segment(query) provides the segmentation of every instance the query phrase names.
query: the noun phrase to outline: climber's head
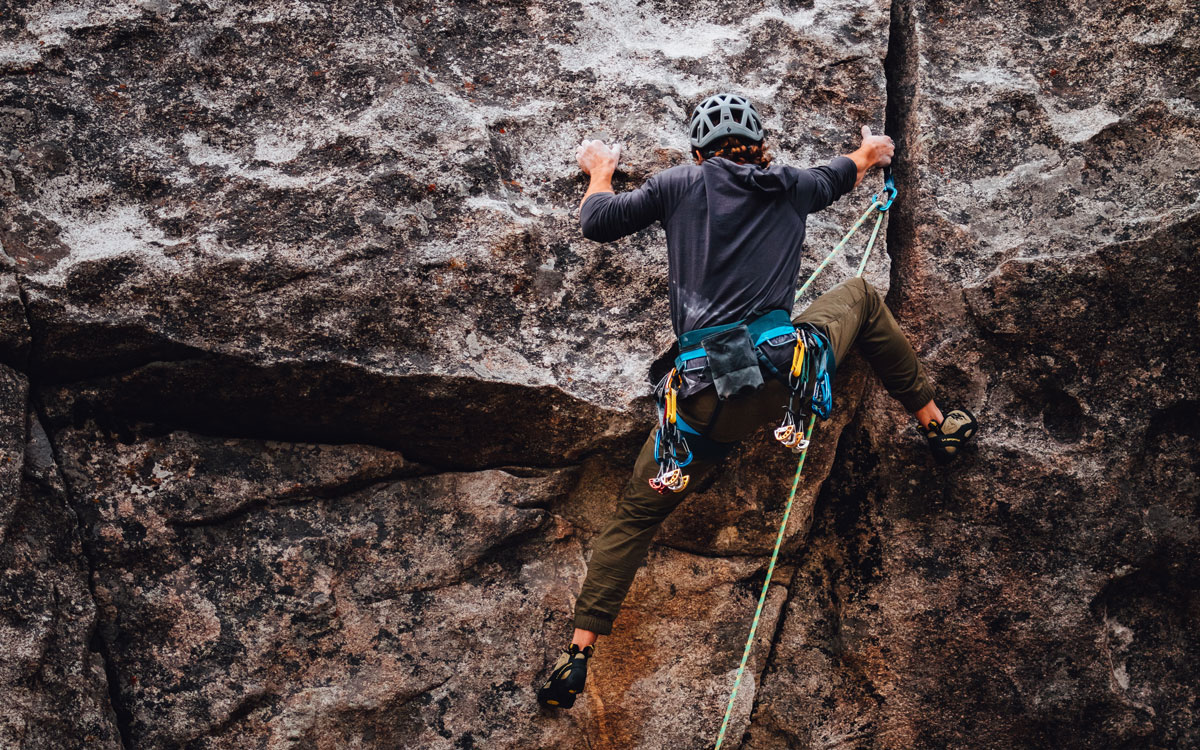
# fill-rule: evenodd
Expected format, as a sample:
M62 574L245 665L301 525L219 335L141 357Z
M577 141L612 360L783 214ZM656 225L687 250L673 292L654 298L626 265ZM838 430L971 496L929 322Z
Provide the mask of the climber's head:
M722 93L705 98L693 111L689 125L689 140L698 163L710 158L719 157L742 164L750 163L768 166L771 158L764 141L766 134L757 111L746 98L731 93Z

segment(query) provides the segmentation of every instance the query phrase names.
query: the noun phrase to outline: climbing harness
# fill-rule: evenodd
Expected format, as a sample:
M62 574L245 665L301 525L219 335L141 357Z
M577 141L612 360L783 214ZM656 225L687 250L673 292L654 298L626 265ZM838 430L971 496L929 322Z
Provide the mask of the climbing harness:
M785 422L775 434L782 444L793 450L799 445L798 430L786 431L787 424L796 425L796 415L816 414L826 419L832 408L831 382L835 367L831 348L823 333L809 324L794 325L787 310L773 310L749 320L692 331L680 337L680 353L672 370L653 389L660 419L654 451L660 472L648 482L659 493L682 491L687 486L688 476L681 471L692 461L687 436L699 447L704 448L710 440L682 419L677 410L677 400L712 386L720 401L761 388L764 384L763 371L789 386L789 399L785 408ZM777 367L771 355L793 345L791 366Z
M724 741L737 695L748 660L786 530L816 419L819 413L814 410L809 417L807 428L801 438L789 400L788 410L783 423L775 432L777 440L800 454L796 471L752 622L750 632L735 677L734 683L714 749L720 750ZM873 230L856 273L856 277L861 277L876 240L883 219L898 194L890 168L884 169L885 189L872 197L872 205L855 223L797 292L796 302L828 264L872 213L878 211ZM807 352L801 350L802 345L807 349L808 343L798 340L789 376L802 380L808 363ZM793 398L797 391L793 388Z
M658 413L658 429L655 440L655 459L659 467L659 473L648 482L658 493L679 492L686 488L689 476L682 471L691 463L693 454L689 439L702 449L712 441L684 421L677 409L678 400L711 386L715 388L721 400L756 390L764 385L762 370L772 373L776 369L761 347L768 343L778 346L790 343L796 331L786 310L775 310L749 320L692 331L680 337L680 353L671 370L654 387L654 396Z

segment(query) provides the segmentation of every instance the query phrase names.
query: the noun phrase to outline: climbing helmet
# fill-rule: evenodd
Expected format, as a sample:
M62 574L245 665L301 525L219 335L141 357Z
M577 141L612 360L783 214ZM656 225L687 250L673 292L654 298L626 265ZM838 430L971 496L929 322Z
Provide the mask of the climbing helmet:
M766 136L759 115L749 100L739 95L728 93L721 93L705 98L693 111L689 125L689 140L693 148L700 149L719 138L727 136L740 136L759 143Z

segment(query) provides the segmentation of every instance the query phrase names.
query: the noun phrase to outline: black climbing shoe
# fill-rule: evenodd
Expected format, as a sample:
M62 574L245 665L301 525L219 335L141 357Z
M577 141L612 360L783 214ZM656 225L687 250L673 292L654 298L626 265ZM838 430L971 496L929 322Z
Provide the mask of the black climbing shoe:
M965 409L956 409L944 415L943 422L931 421L922 431L927 439L934 458L940 464L947 464L953 461L967 441L973 437L977 429L978 424L973 414Z
M587 673L587 663L594 652L594 647L590 646L581 649L572 643L560 656L546 682L538 691L538 702L545 706L559 708L572 708L577 695L583 691Z

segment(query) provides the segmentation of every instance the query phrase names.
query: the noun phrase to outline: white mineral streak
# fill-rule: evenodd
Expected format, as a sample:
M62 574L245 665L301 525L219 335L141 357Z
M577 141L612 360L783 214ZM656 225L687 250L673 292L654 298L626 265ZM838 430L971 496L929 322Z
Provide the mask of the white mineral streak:
M1069 143L1080 143L1092 137L1108 126L1119 121L1120 117L1101 103L1084 109L1072 109L1064 107L1062 102L1055 97L1045 93L1030 73L1001 66L992 66L959 71L953 74L953 78L969 85L979 85L995 89L1019 91L1031 94L1042 109L1056 133L1061 139ZM963 94L956 91L953 97L947 97L947 102Z
M977 84L1002 89L1006 88L1033 92L1037 90L1036 82L1028 74L1003 66L989 66L980 68L960 70L953 74L953 78L968 84Z
M583 30L578 41L568 45L549 45L558 53L561 67L574 71L591 69L601 78L627 86L634 82L669 88L688 101L711 92L715 84L732 82L713 79L707 71L701 76L681 72L675 63L686 60L726 59L748 48L754 31L767 22L779 21L798 31L808 31L813 27L818 11L809 9L786 14L776 9L762 11L735 25L723 25L706 22L670 22L666 17L629 0L610 2L586 0L578 27ZM776 82L747 87L743 81L738 89L758 102L774 98L780 84Z
M1130 40L1136 43L1149 46L1161 44L1170 40L1178 34L1182 21L1177 15L1164 18L1151 20L1150 14L1131 14L1126 17L1128 25L1142 28L1128 28Z
M29 42L7 42L0 44L0 66L7 67L21 67L31 65L41 60L41 54L37 45Z
M60 278L72 267L80 263L121 255L137 256L141 262L160 271L177 272L181 270L179 262L162 254L162 247L177 244L178 240L167 237L164 232L150 221L142 207L126 204L113 206L104 211L83 215L61 214L46 210L45 215L63 229L59 239L71 249L71 253L46 274L34 275L35 278Z
M201 135L194 133L183 134L182 141L189 161L197 165L219 167L231 175L262 183L271 188L314 188L333 180L334 175L328 175L323 178L302 177L292 176L270 167L250 167L238 155L207 143Z
M1061 110L1056 108L1052 102L1041 99L1039 101L1043 106L1053 128L1058 136L1068 143L1080 143L1092 138L1108 126L1118 122L1122 118L1101 103L1085 109L1073 110Z
M274 163L285 163L293 160L304 151L307 146L306 141L289 139L286 135L271 133L261 135L255 140L254 159Z
M105 2L101 0L55 4L49 9L33 16L27 26L27 30L49 46L61 45L70 39L70 32L84 29L99 28L118 24L124 20L135 19L144 12L142 4L134 2Z
M534 217L542 213L542 212L533 201L514 199L501 200L496 198L484 196L471 196L464 201L464 205L468 208L500 214L503 220L522 225L534 226L540 223ZM527 212L533 216L523 214L518 211L518 206L523 210Z

